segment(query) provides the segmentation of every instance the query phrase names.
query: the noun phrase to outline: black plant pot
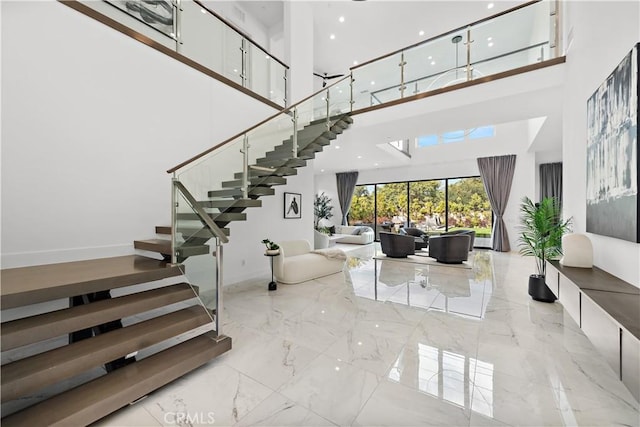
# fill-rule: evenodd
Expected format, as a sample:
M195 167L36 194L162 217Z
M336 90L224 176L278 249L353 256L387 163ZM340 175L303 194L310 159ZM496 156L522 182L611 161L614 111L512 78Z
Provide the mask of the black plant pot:
M545 276L537 275L530 275L529 279L528 292L531 297L536 301L553 303L557 298L553 293L548 287L545 282Z

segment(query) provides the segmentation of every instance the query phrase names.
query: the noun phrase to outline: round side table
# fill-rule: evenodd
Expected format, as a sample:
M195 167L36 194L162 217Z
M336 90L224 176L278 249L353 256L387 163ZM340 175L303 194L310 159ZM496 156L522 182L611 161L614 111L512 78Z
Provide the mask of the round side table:
M271 260L271 281L268 285L268 290L271 291L277 290L277 284L274 280L273 273L273 258L279 255L280 255L280 253L274 254L269 254L265 253L264 255L270 258Z

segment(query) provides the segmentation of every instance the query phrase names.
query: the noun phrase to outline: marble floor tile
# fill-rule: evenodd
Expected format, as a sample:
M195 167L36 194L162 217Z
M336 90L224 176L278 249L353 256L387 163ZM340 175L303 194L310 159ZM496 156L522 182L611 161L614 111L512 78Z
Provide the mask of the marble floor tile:
M114 426L125 426L148 427L157 427L163 425L145 409L138 402L126 407L92 424L93 427Z
M458 269L439 266L392 265L383 272L372 258L376 254L377 244L350 250L344 272L295 285L280 285L275 293L266 290L267 277L260 277L225 288L223 321L224 333L233 338L233 349L212 362L156 392L143 401L102 420L100 425L206 425L211 411L216 425L261 426L345 425L390 426L454 425L458 426L561 425L601 426L616 425L640 426L639 405L560 303L548 304L532 301L527 292L527 278L535 269L533 260L514 253L473 252L472 269ZM174 418L176 414L191 415L191 420Z
M475 424L477 418L474 414L476 413L484 417L491 418L510 425L544 426L542 425L556 426L563 425L563 420L554 398L554 392L552 388L515 377L494 372L492 374L478 370L475 375L471 404L471 425Z
M369 371L379 376L385 376L389 370L390 366L397 358L404 343L398 339L382 337L365 329L356 327L354 330L348 332L329 348L324 354L331 357L342 360L352 365Z
M315 413L339 425L351 425L359 411L367 401L378 384L380 378L372 373L344 362L321 354L295 378L279 390L282 395L311 410Z
M288 399L276 392L274 392L252 411L240 420L235 426L239 427L250 426L307 426L311 427L320 426L335 426L337 425Z
M214 361L198 369L155 392L140 403L162 426L179 425L190 425L176 422L176 420L192 418L200 421L194 424L207 424L212 417L215 421L215 425L227 426L234 424L256 407L271 394L272 390L234 369L222 363Z
M442 426L446 425L463 426L469 426L468 410L464 406L447 400L442 395L421 392L387 380L382 380L355 420L353 426Z
M246 328L240 326L228 331L233 340L233 349L220 357L221 361L274 390L278 388L291 379L298 375L300 371L320 354L315 351L296 344L286 339Z

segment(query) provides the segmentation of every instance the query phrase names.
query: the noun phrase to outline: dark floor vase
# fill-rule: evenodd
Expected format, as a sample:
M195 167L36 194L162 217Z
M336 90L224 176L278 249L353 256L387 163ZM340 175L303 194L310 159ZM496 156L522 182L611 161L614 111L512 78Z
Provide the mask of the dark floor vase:
M529 280L528 293L534 300L542 302L547 302L551 303L556 301L556 297L548 287L545 282L545 276L535 275L530 275Z

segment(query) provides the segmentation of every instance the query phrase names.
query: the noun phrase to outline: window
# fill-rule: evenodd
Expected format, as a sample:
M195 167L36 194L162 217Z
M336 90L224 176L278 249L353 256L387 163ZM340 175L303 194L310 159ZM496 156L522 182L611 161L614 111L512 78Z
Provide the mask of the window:
M439 135L434 135L436 134L419 136L416 140L417 147L424 147L433 146L439 144L444 144L456 142L460 142L466 140L472 140L491 137L495 136L495 126L490 125L470 129L445 132Z
M439 144L438 143L438 136L436 135L424 135L426 136L422 136L418 137L417 142L418 147L425 147L435 145Z
M443 143L459 142L464 140L465 136L465 131L463 130L455 130L457 131L446 132L440 135Z
M370 225L376 232L376 240L379 240L379 231L397 232L400 227L416 227L431 235L454 229L473 229L476 233L475 246L484 247L489 244L492 230L492 211L480 176L432 180L364 185L356 186L349 215L349 225Z
M495 127L493 126L482 126L484 127L479 127L471 131L468 136L469 139L477 139L482 138L493 137L495 134Z

